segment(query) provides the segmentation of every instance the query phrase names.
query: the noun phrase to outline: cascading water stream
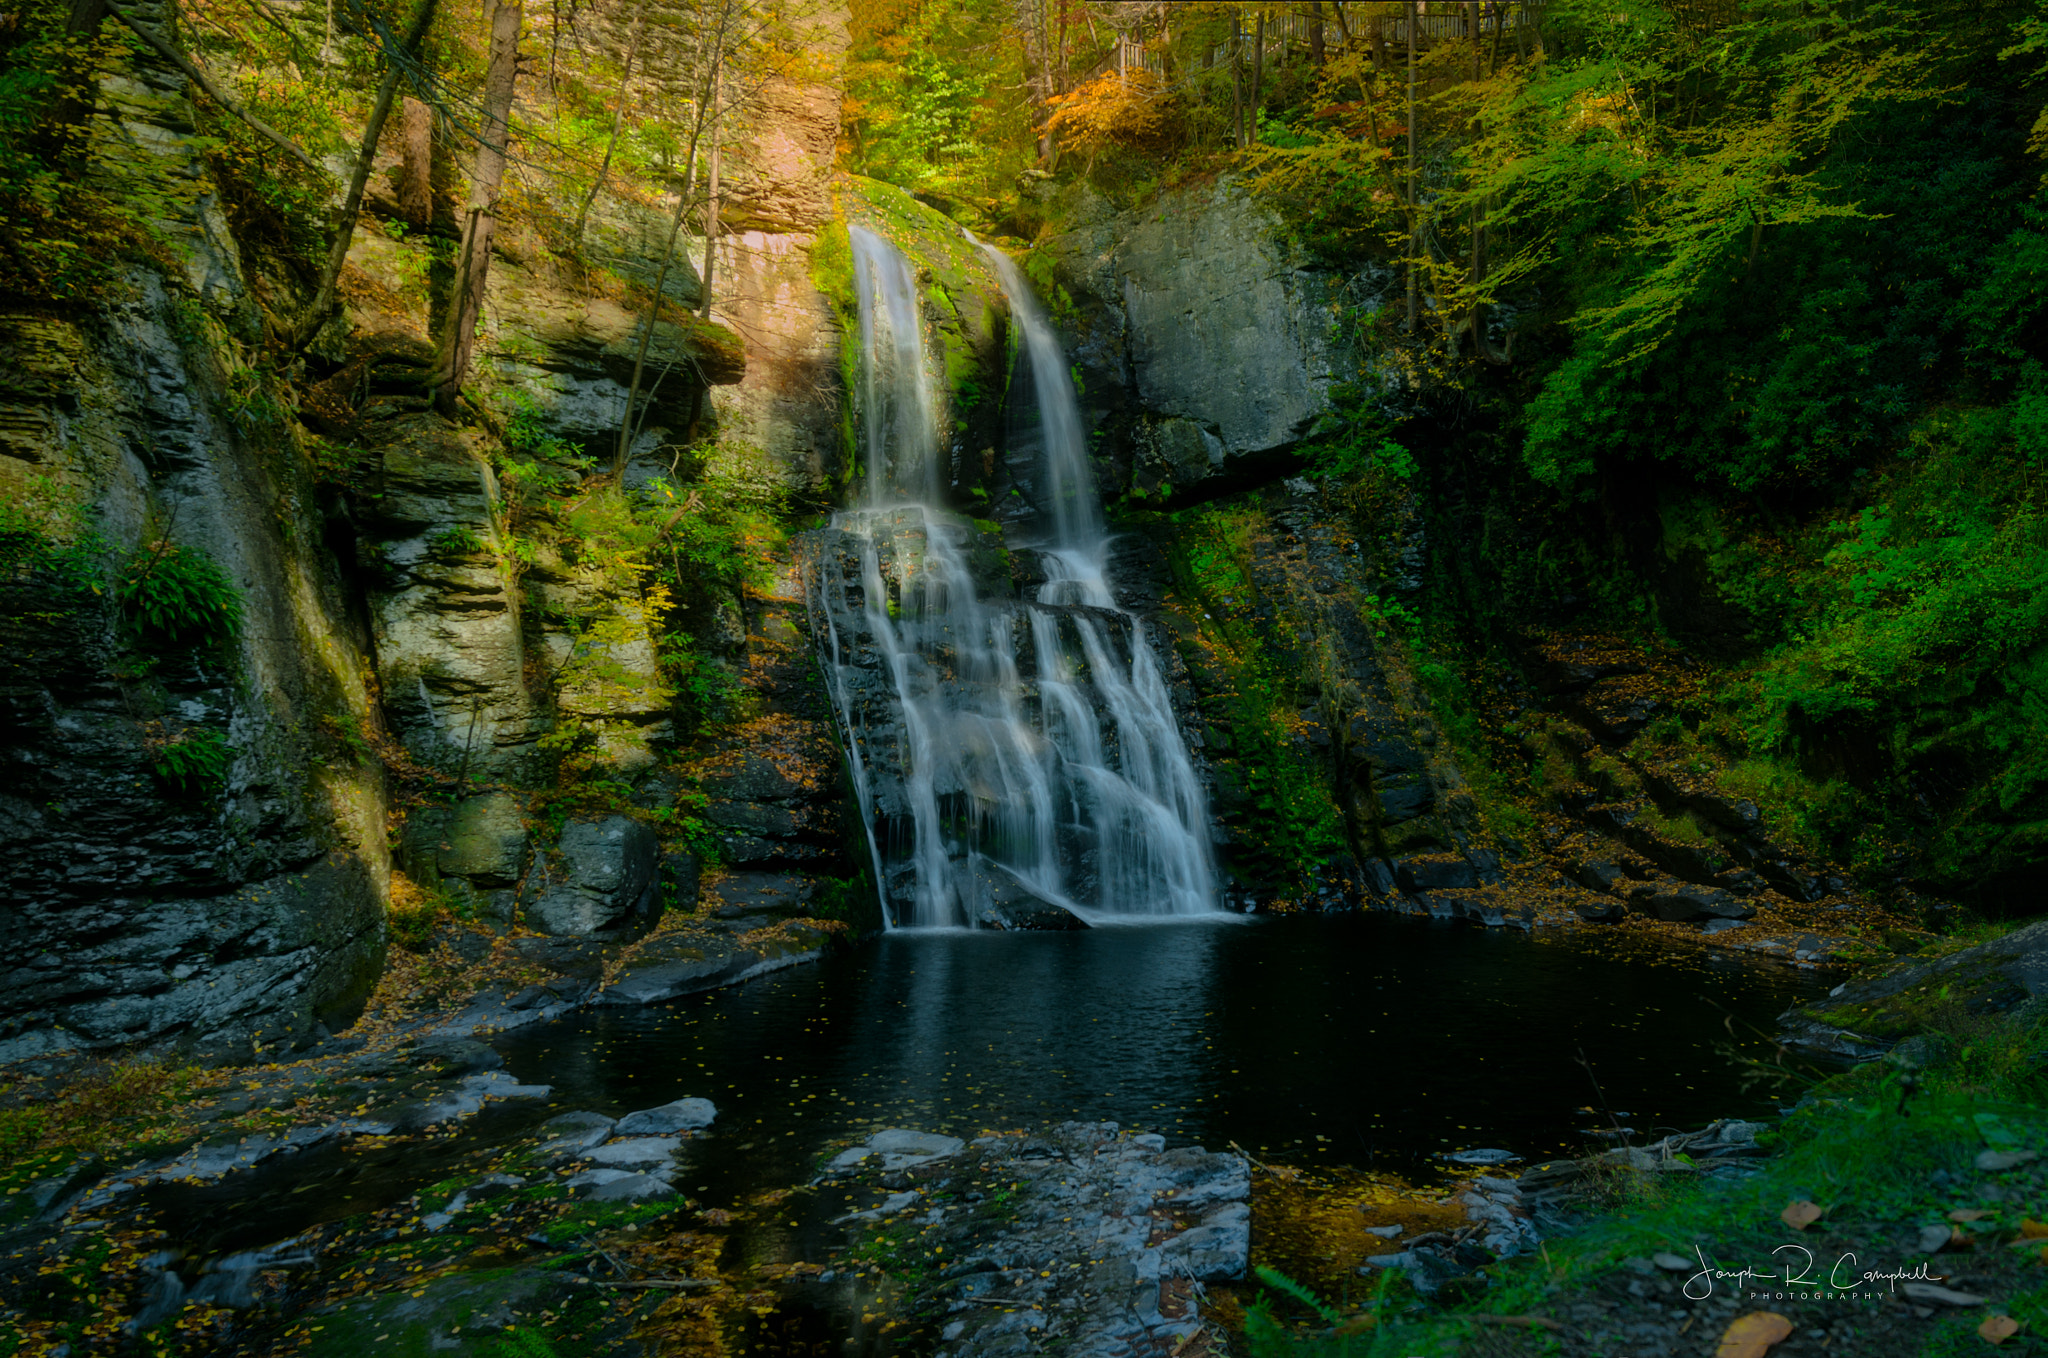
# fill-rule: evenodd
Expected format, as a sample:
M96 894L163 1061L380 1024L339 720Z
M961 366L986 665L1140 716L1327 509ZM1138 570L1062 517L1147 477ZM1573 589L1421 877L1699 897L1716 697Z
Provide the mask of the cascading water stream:
M1177 727L1159 666L1137 618L1118 606L1105 578L1106 537L1080 414L1057 340L1014 262L988 247L1021 331L1042 424L1051 539L1042 552L1046 578L1034 599L1010 599L1000 543L938 504L942 470L915 278L905 257L873 232L851 228L863 359L856 393L868 464L866 505L840 513L812 565L812 599L823 620L825 670L840 715L889 922L893 927L1191 915L1216 909L1205 799Z

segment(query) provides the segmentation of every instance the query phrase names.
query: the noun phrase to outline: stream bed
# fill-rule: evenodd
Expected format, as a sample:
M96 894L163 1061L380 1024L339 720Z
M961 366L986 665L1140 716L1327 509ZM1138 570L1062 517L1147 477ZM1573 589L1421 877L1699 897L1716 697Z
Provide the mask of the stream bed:
M1132 1155L1195 1145L1322 1173L1426 1188L1449 1177L1446 1152L1497 1147L1532 1163L1597 1147L1610 1110L1645 1141L1724 1117L1770 1118L1779 1110L1745 1064L1771 1055L1778 1014L1828 988L1824 976L1705 954L1615 953L1616 938L1595 931L1561 938L1372 914L1197 919L1066 932L898 931L808 965L653 1008L594 1008L496 1040L511 1077L548 1095L508 1100L424 1136L333 1141L224 1178L162 1182L141 1195L183 1272L152 1286L172 1303L247 1250L324 1260L287 1305L246 1328L236 1353L267 1353L304 1323L334 1355L400 1322L451 1342L462 1325L515 1324L522 1304L576 1325L564 1351L609 1352L633 1325L741 1326L743 1352L812 1352L816 1342L858 1358L930 1351L932 1316L891 1318L917 1277L844 1272L851 1217L910 1184L836 1179L804 1193L834 1155L888 1127L969 1139L997 1131L1098 1141ZM549 1181L574 1169L533 1151L543 1121L576 1111L616 1116L690 1097L713 1101L716 1122L677 1151L669 1172L688 1209L675 1226L605 1237L641 1276L704 1278L713 1258L727 1280L695 1310L611 1309L608 1302L561 1310L582 1281L551 1263L584 1236ZM454 1220L423 1215L507 1165L543 1183ZM986 1193L1028 1172L1014 1164L963 1172ZM409 1275L468 1260L425 1291L397 1286ZM931 1240L955 1259L975 1242L959 1235ZM768 1343L763 1326L789 1328L801 1344ZM806 1288L772 1282L803 1269L820 1280ZM902 1249L886 1231L861 1249Z

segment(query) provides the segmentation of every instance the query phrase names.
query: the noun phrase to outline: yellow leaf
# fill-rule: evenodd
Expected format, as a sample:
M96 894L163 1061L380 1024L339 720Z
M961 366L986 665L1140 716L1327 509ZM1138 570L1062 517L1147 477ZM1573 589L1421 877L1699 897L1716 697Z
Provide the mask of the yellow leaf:
M2048 1224L2030 1219L2023 1219L2020 1229L2022 1238L2033 1239L2048 1237Z
M1781 1213L1781 1220L1792 1229L1803 1231L1809 1226L1822 1217L1824 1209L1812 1202L1803 1200L1790 1203Z
M1769 1348L1790 1336L1794 1327L1786 1317L1773 1312L1753 1312L1739 1318L1725 1331L1715 1352L1715 1358L1763 1358Z
M2008 1315L1992 1315L1985 1318L1978 1328L1979 1335L1992 1344L2000 1344L2018 1332L2021 1324Z

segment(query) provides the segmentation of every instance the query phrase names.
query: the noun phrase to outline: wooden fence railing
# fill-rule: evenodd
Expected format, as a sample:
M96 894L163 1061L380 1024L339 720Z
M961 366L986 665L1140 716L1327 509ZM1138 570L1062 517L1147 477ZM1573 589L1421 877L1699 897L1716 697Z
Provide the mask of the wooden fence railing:
M1111 50L1072 82L1078 87L1111 71L1122 73L1143 70L1164 81L1168 73L1164 55L1127 36L1119 35ZM1485 0L1480 6L1479 37L1535 31L1545 5L1527 0ZM1267 59L1283 64L1290 50L1312 50L1311 18L1296 13L1268 16L1265 34ZM1415 27L1420 49L1447 42L1473 41L1471 5L1460 3L1455 12L1418 15ZM1409 18L1402 14L1358 21L1351 29L1350 41L1370 50L1375 39L1386 49L1405 52L1409 42ZM1227 64L1234 55L1240 64L1250 62L1256 34L1248 24L1231 40L1215 46L1204 57L1199 68L1205 71ZM1333 54L1347 47L1345 29L1327 20L1321 23L1324 50Z

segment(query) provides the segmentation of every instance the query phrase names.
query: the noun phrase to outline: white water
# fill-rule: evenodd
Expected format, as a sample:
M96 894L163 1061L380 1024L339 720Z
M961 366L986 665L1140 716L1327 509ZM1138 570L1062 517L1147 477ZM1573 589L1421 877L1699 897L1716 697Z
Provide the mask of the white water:
M1107 540L1080 413L1058 341L1013 261L987 246L1024 340L1045 438L1043 478L1052 537L1041 552L1047 578L1034 600L982 599L974 586L976 562L1001 560L982 530L939 507L943 471L914 274L902 255L872 232L851 228L862 343L858 414L865 440L867 504L836 516L833 524L860 539L858 617L844 601L856 591L825 591L829 669L891 927L969 926L989 921L992 909L1049 902L1089 920L1201 914L1217 908L1204 795L1179 733L1156 658L1137 619L1117 605L1104 575ZM891 699L881 711L857 689L863 640L874 649L868 666L886 673Z

